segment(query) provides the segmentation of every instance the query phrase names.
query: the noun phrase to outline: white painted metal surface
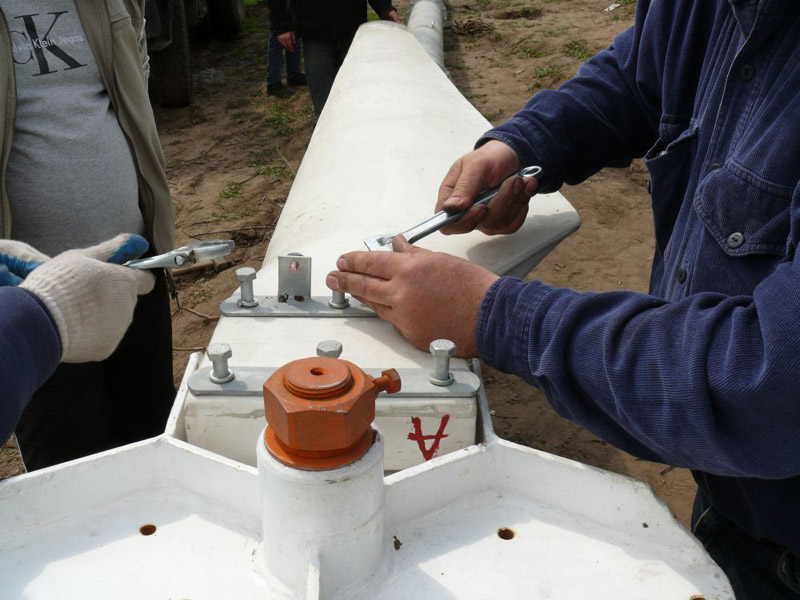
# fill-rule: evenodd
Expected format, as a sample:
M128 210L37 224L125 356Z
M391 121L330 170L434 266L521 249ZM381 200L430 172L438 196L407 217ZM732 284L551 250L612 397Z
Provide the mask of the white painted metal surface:
M465 449L380 480L379 444L363 460L338 472L295 475L272 472L259 478L257 471L165 436L0 482L0 577L3 599L39 600L176 598L301 599L418 598L435 599L681 599L730 600L734 597L722 572L646 484L500 440ZM268 567L280 568L283 578L304 579L306 585L282 583ZM153 535L142 535L140 527L154 525ZM281 559L281 553L299 560L292 564ZM259 509L259 486L265 503ZM347 555L336 549L354 549Z
M377 21L361 28L341 69L286 202L254 287L256 296L277 296L278 257L296 251L312 258L311 291L314 296L331 296L323 280L342 252L364 249L364 237L405 229L432 214L440 182L455 158L468 151L490 124L466 101L403 25ZM228 343L233 351L231 368L246 366L276 367L295 359L314 355L317 342L331 338L344 344L344 357L365 369L418 368L423 374L431 369L431 357L408 344L388 323L368 318L231 318L222 316L211 341ZM432 399L396 400L383 396L378 400L376 424L386 436L386 468L395 471L470 445L475 441L476 399L436 401ZM534 197L530 216L521 230L514 235L489 237L477 232L464 236L444 236L436 232L418 245L470 259L498 273L524 275L561 239L579 226L577 213L559 193ZM186 439L192 443L254 466L255 455L251 441L264 425L262 401L258 397L196 396L188 393L184 417ZM453 360L453 368L468 368L464 360ZM199 366L209 365L204 357Z

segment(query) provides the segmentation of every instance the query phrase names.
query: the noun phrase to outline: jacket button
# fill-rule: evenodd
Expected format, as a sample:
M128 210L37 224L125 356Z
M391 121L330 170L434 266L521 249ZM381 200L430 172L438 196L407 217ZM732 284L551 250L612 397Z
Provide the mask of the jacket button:
M715 162L710 165L710 171L713 171L721 168L723 166L719 163Z
M679 284L680 283L684 283L687 277L687 271L685 267L681 266L682 267L679 267L676 273L676 278Z
M755 76L755 69L753 65L749 64L744 64L741 68L739 72L740 77L743 81L748 82L752 80Z
M740 247L744 243L745 239L743 234L739 232L734 232L729 235L727 239L727 245L731 248L735 249Z

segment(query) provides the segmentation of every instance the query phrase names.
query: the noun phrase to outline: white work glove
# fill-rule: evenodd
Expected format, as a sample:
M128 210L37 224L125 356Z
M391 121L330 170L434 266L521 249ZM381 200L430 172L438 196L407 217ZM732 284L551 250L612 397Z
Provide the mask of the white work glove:
M142 237L130 234L123 234L90 248L67 251L45 262L33 270L19 286L37 295L49 310L58 328L62 346L62 362L72 363L104 360L114 351L131 323L138 295L148 293L153 289L155 280L149 272L121 266L123 262L139 257L147 250L148 244Z
M33 270L51 258L29 245L20 241L3 239L0 242L0 286L18 286Z

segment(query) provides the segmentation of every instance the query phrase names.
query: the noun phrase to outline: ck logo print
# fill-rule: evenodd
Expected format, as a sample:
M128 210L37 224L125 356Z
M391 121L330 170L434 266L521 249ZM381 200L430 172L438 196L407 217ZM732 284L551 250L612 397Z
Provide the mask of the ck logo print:
M52 33L59 20L67 11L62 11L43 14L29 14L16 17L14 21L20 21L24 27L23 31L11 31L14 63L22 65L35 60L38 65L38 72L34 76L53 74L61 70L71 70L86 66L65 51L64 47L85 42L83 35L60 36Z

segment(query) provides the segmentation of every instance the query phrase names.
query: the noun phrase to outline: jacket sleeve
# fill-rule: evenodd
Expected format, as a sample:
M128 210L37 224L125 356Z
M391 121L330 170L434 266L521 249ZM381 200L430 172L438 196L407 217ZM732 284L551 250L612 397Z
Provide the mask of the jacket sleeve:
M556 412L582 425L614 445L642 457L725 476L783 478L800 474L800 392L800 252L783 264L757 286L751 296L731 296L703 292L674 303L633 292L585 293L506 278L498 280L484 299L479 313L478 344L481 356L498 369L516 374L544 390ZM792 221L800 228L800 206L792 206Z
M513 148L524 165L539 165L543 167L540 190L547 193L557 190L564 182L573 184L584 180L601 168L627 166L634 157L642 156L658 137L658 126L662 110L660 98L663 82L674 75L665 61L669 50L670 24L676 21L691 22L696 16L678 13L694 3L684 2L662 2L654 0L639 2L634 26L618 35L613 44L582 65L576 76L565 83L557 90L543 90L532 97L521 110L506 122L488 132L478 142L478 147L489 139L498 139Z
M384 19L389 11L394 8L390 0L369 0L370 5L378 16L382 19Z
M270 28L273 33L277 35L294 30L291 15L288 9L288 4L287 0L268 0L268 8L270 23Z
M61 358L61 342L56 326L49 313L35 295L25 290L12 287L1 287L0 292L0 375L0 443L4 442L14 430L23 410L38 387L51 376Z

